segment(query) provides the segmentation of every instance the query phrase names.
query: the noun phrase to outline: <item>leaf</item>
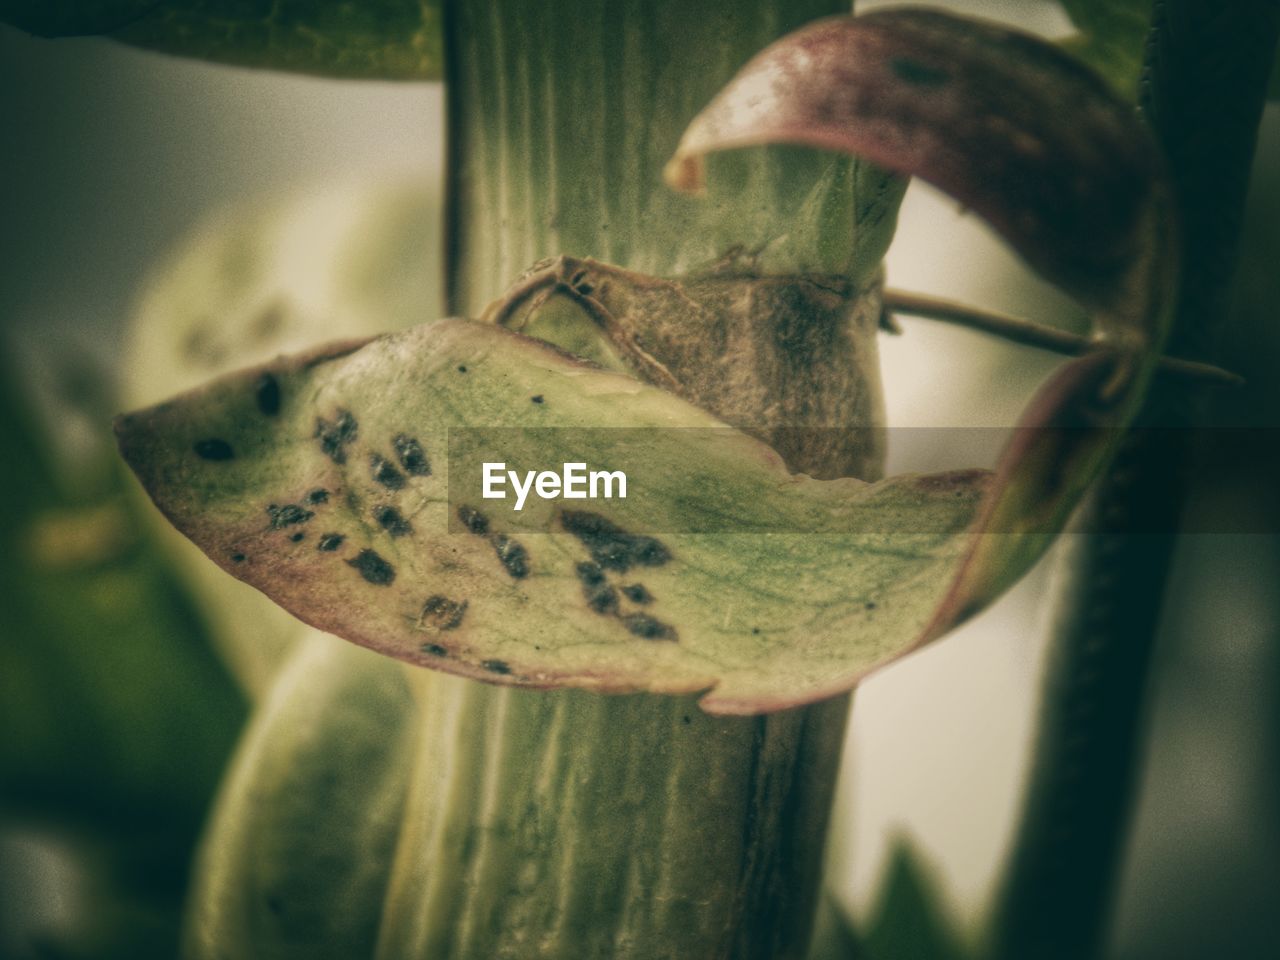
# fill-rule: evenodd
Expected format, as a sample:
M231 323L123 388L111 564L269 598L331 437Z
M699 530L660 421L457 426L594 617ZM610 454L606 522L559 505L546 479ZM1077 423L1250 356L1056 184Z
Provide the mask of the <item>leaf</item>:
M329 637L312 633L298 645L246 730L223 785L202 843L187 914L185 955L192 958L242 956L345 958L373 956L409 779L417 730L415 703L400 665Z
M1138 83L1142 68L1146 39L1151 24L1152 0L1059 0L1079 33L1063 42L1063 47L1082 60L1108 80L1120 94L1136 102Z
M1091 308L1111 314L1131 296L1134 265L1146 258L1156 238L1153 208L1160 203L1160 163L1155 146L1129 105L1069 55L1029 35L931 10L889 10L863 16L827 18L781 39L754 58L690 124L666 170L667 181L682 189L698 188L705 153L754 145L789 143L850 152L899 173L918 176L943 189L985 219L1040 273Z
M961 946L954 921L940 893L935 879L906 839L898 839L881 882L877 903L863 939L863 949L868 960L961 960L966 955Z
M860 945L855 931L843 908L829 891L823 893L819 906L807 960L864 960L865 954Z
M360 3L326 0L102 0L85 4L74 0L0 0L0 19L40 36L103 35L146 49L231 64L350 78L437 80L441 77L443 55L440 4L428 0L366 0Z
M161 510L219 564L311 624L402 660L507 684L682 693L711 690L701 703L712 713L748 713L808 702L839 692L914 644L956 567L987 475L974 471L864 483L854 480L819 481L789 474L776 453L676 397L491 325L451 319L360 344L341 344L244 372L117 422L121 451ZM632 486L627 499L593 500L576 511L555 500L521 513L480 499L478 463L496 442L507 465L524 470L580 461L626 471ZM256 392L270 379L281 398L278 413L260 408Z
M183 239L142 290L137 308L130 320L123 377L124 403L130 407L146 405L198 385L215 376L337 337L373 335L439 312L439 198L432 184L415 181L384 184L333 184L265 202L259 198L220 212ZM258 592L225 575L148 506L146 514L169 557L192 588L220 655L251 699L263 695L279 663L305 627Z
M682 189L698 189L705 153L759 144L792 143L851 152L898 173L919 176L949 193L984 218L1044 277L1062 287L1092 312L1100 354L1070 364L1032 403L1000 460L966 565L925 638L933 638L988 603L1040 556L1113 452L1119 435L1138 408L1167 329L1176 274L1176 229L1158 150L1130 105L1066 53L1029 35L935 11L894 10L819 21L776 42L751 61L691 123L665 173L670 184Z
M0 0L0 20L40 37L54 37L102 34L121 28L143 16L159 5L162 0Z

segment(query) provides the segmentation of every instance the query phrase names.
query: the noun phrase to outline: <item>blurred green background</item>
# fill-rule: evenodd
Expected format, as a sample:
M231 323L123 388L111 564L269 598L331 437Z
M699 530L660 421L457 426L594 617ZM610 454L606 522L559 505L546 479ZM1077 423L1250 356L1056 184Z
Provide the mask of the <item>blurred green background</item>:
M418 196L411 245L424 259L368 270L369 300L415 310L435 299L443 100L438 86L319 81L194 63L81 39L44 43L0 27L0 365L0 583L0 958L163 956L172 939L196 833L248 710L257 667L229 669L218 637L233 628L207 600L222 574L196 568L152 524L113 457L108 418L129 402L154 399L185 384L159 348L130 340L133 325L164 323L163 283L193 241L237 249L225 210L286 211L277 282L291 284L303 319L293 333L377 322L353 295L340 319L321 316L327 287L305 294L309 274L334 261L335 237L374 229L357 211L391 196ZM1148 700L1150 721L1141 791L1124 865L1111 955L1123 959L1280 956L1280 546L1280 536L1262 533L1186 535L1179 546ZM859 691L839 799L845 815L832 839L832 873L843 901L863 917L875 908L891 849L908 836L963 938L976 942L1016 819L1044 653L1055 557L1051 557L1001 603L946 641L874 677ZM882 340L891 425L924 427L1007 426L1055 360L921 321L907 321L905 336ZM1247 387L1213 396L1213 424L1280 427L1280 110L1264 115L1232 320L1221 360L1248 378ZM910 191L888 269L892 284L1064 324L1080 322L1070 305L1031 278L997 241L944 200L917 185ZM1191 509L1255 519L1257 531L1280 530L1280 443L1202 465ZM964 465L991 459L958 430L956 447L897 445L890 471ZM1058 36L1068 25L1054 4L1010 1L983 5L983 11ZM251 317L174 315L173 331L203 322L227 352Z

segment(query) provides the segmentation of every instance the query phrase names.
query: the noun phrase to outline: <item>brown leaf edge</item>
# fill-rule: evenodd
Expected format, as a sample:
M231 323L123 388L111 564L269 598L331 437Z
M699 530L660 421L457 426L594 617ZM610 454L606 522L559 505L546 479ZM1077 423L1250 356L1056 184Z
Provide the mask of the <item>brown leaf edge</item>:
M1035 394L998 461L993 485L973 527L972 545L919 647L977 613L1026 572L1047 549L1105 465L1141 402L1166 331L1176 272L1176 227L1159 151L1133 109L1098 76L1055 46L1012 29L927 9L900 9L820 20L766 47L691 123L664 173L670 186L688 191L699 190L705 153L774 142L851 152L900 174L919 176L953 196L986 220L1041 275L1081 302L1094 316L1098 350L1064 366Z

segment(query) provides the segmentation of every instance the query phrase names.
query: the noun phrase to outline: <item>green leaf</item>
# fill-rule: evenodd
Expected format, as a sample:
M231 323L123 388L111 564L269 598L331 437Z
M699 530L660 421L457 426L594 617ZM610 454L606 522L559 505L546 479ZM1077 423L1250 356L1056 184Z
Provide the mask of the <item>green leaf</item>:
M86 3L69 0L0 0L0 19L41 36L104 35L146 49L231 64L339 77L412 80L438 80L442 73L441 11L438 3L430 0L369 0L359 3L327 0L110 0Z
M820 902L809 952L807 960L864 960L865 955L852 924L841 906L831 894L825 893Z
M312 633L297 647L247 729L223 785L203 842L186 921L186 956L197 958L234 956L320 958L373 957L412 761L416 710L402 666L330 637Z
M878 902L863 939L866 960L962 960L965 956L952 918L935 880L907 840L899 840L895 846L878 895Z
M53 37L102 34L121 28L144 16L159 4L157 0L0 0L0 20L38 36Z
M676 693L710 690L702 705L714 713L747 713L809 702L838 692L915 644L956 568L987 476L979 470L879 482L819 481L789 473L776 453L680 399L491 325L451 319L367 342L337 345L244 372L117 422L122 452L162 511L223 568L252 584L307 622L400 659L500 683ZM580 511L543 506L521 512L480 499L478 461L490 458L495 441L510 469L528 470L579 460L627 472L632 486L628 499L595 500ZM260 405L264 386L281 398L278 411Z
M1123 95L1131 100L1136 100L1138 83L1141 74L1146 38L1151 25L1152 0L1060 0L1078 33L1062 43L1064 47L1102 75Z
M927 636L933 638L985 605L1037 559L1116 449L1118 438L1139 407L1167 329L1176 274L1176 229L1159 152L1131 106L1071 56L1030 35L932 10L894 10L823 20L781 39L752 60L691 123L667 169L667 180L680 189L698 190L705 153L780 142L855 153L897 173L919 176L954 196L991 224L1033 268L1092 311L1099 354L1070 364L1036 397L1003 455L965 567Z

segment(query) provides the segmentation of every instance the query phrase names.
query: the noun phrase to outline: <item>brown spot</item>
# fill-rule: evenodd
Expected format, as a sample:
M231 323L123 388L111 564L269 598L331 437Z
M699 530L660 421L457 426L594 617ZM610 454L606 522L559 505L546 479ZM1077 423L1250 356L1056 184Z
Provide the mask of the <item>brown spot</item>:
M349 411L339 410L334 421L330 422L318 417L314 435L319 440L323 451L334 463L342 464L346 463L346 447L355 440L358 434L358 423Z
M429 461L421 444L417 439L400 433L394 438L393 443L400 465L410 476L429 476L431 472Z
M389 585L395 580L395 568L373 550L364 549L353 559L345 562L358 570L365 580L374 585Z
M332 552L337 550L345 540L345 536L339 533L334 532L326 533L321 536L317 545L317 549L324 552Z
M440 630L452 630L457 628L462 622L468 607L468 600L457 601L441 595L433 595L426 600L421 611L420 619L422 624Z
M234 458L235 454L232 448L226 441L216 438L209 438L196 441L193 447L194 452L203 459L211 461L228 461Z

